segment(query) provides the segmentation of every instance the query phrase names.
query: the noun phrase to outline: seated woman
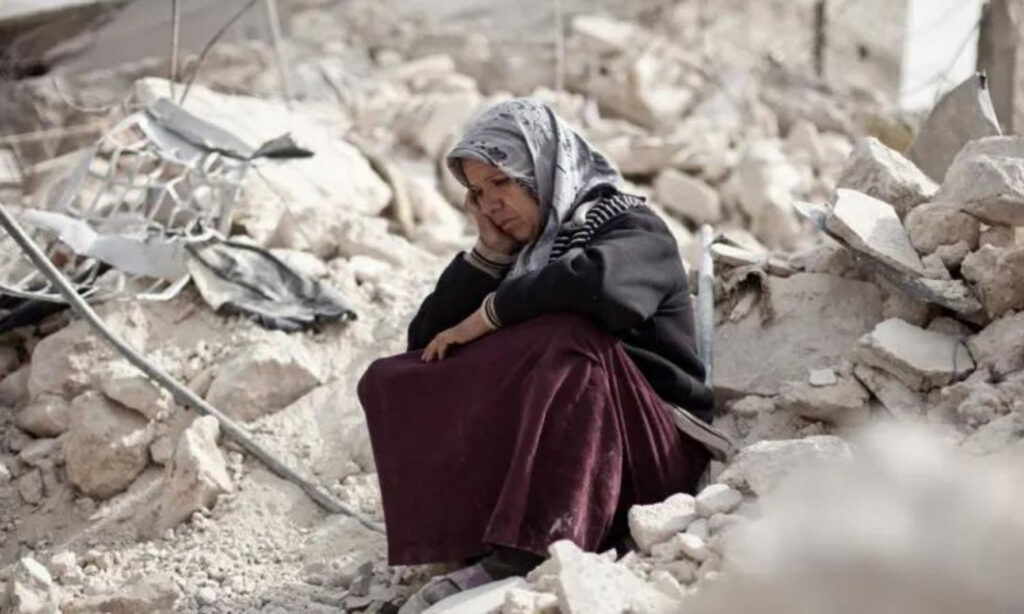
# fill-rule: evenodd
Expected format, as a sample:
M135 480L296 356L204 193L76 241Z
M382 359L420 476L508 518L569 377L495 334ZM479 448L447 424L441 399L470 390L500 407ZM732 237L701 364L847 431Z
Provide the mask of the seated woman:
M448 157L448 168L468 190L467 205L478 225L479 239L472 251L459 255L449 264L408 328L409 353L376 361L359 383L359 395L367 417L381 487L391 565L477 561L431 583L415 598L426 605L462 589L530 570L555 540L569 539L588 551L618 545L628 534L625 515L631 505L660 501L676 492L693 492L712 451L729 446L708 424L713 401L695 347L693 318L686 277L676 242L661 219L638 197L619 192L617 170L545 105L527 98L499 103L476 121Z

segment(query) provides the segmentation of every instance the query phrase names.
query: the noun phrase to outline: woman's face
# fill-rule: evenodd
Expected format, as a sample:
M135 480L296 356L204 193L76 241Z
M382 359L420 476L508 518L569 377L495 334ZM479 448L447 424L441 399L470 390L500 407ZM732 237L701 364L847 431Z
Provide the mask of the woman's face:
M497 227L520 242L527 243L537 238L541 232L541 212L538 202L519 184L496 167L473 159L462 159L462 168L469 185L469 190L484 215Z

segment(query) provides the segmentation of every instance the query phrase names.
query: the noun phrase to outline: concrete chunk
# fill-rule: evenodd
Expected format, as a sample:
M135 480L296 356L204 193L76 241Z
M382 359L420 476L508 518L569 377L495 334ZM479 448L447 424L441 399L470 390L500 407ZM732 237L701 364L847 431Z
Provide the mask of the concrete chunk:
M905 225L912 245L922 254L930 254L941 246L965 242L972 250L977 247L980 236L980 222L974 217L961 211L956 204L941 202L925 203L913 210L905 217Z
M974 371L975 365L966 347L955 338L938 332L921 329L902 320L893 318L878 324L873 331L861 339L854 355L858 362L881 369L893 375L913 390L923 391L947 385Z
M647 505L635 505L628 511L628 522L631 534L641 549L649 552L651 547L668 539L674 534L685 529L687 525L695 519L697 515L694 496L682 493L670 497L663 502Z
M826 225L829 231L833 232L855 250L871 258L879 261L907 275L919 277L929 277L902 224L893 207L887 203L862 193L846 189L838 189L834 207L826 219Z
M108 400L100 392L90 391L77 396L71 404L72 418L70 432L65 447L67 474L70 482L87 496L102 499L108 498L127 488L144 469L149 461L148 447L154 435L147 420L137 413Z
M70 407L65 399L57 395L46 393L38 397L18 413L16 420L17 426L26 432L36 437L55 437L66 431L70 424Z
M725 484L717 483L706 487L696 496L696 507L698 514L702 517L707 518L719 513L726 514L731 512L742 503L742 494Z
M968 346L973 357L980 366L988 367L993 375L1000 378L1024 369L1024 312L1009 314L991 323L983 330L968 341Z
M837 380L834 384L827 386L815 386L803 381L784 382L781 386L778 406L782 409L808 419L825 421L834 424L847 425L864 423L868 416L868 392L855 380L845 377Z
M997 318L1009 311L1024 308L1024 246L1003 249L986 244L978 250L967 255L963 260L961 270L963 277L971 283L979 296L986 312L990 318Z
M1013 226L1024 226L1024 158L1014 158L984 155L959 158L950 168L937 198L947 202L957 203L966 211L986 223Z
M843 166L836 187L855 190L891 204L900 218L904 218L913 208L931 199L938 189L938 185L901 154L891 149L872 136L858 139L851 154Z
M852 454L849 444L837 437L820 435L800 439L776 441L762 441L751 445L741 450L719 477L720 481L741 490L745 490L761 496L775 488L795 470L823 462L850 459Z
M854 369L854 375L888 411L898 418L909 419L920 417L924 408L924 401L921 395L908 387L901 381L886 371L858 363Z

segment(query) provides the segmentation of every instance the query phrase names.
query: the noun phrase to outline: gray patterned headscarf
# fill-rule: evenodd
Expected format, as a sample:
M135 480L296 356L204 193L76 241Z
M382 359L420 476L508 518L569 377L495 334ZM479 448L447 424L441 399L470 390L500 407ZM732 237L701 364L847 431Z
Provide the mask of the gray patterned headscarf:
M459 160L467 158L475 159L498 168L526 189L539 202L545 222L540 236L521 250L508 277L513 278L542 267L547 263L551 248L560 228L571 221L574 213L588 194L600 187L616 188L622 178L606 157L591 147L586 140L559 118L546 104L530 98L518 98L499 103L489 109L468 127L462 139L447 157L448 168L463 185L469 187Z

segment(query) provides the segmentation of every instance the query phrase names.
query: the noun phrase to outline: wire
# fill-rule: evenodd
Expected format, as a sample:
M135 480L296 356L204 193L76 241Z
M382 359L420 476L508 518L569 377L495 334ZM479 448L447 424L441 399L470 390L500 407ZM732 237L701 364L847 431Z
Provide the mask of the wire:
M256 0L250 0L238 10L232 18L227 21L216 33L205 46L200 53L193 71L178 104L184 104L185 100L207 54L220 38L250 9L255 5Z

